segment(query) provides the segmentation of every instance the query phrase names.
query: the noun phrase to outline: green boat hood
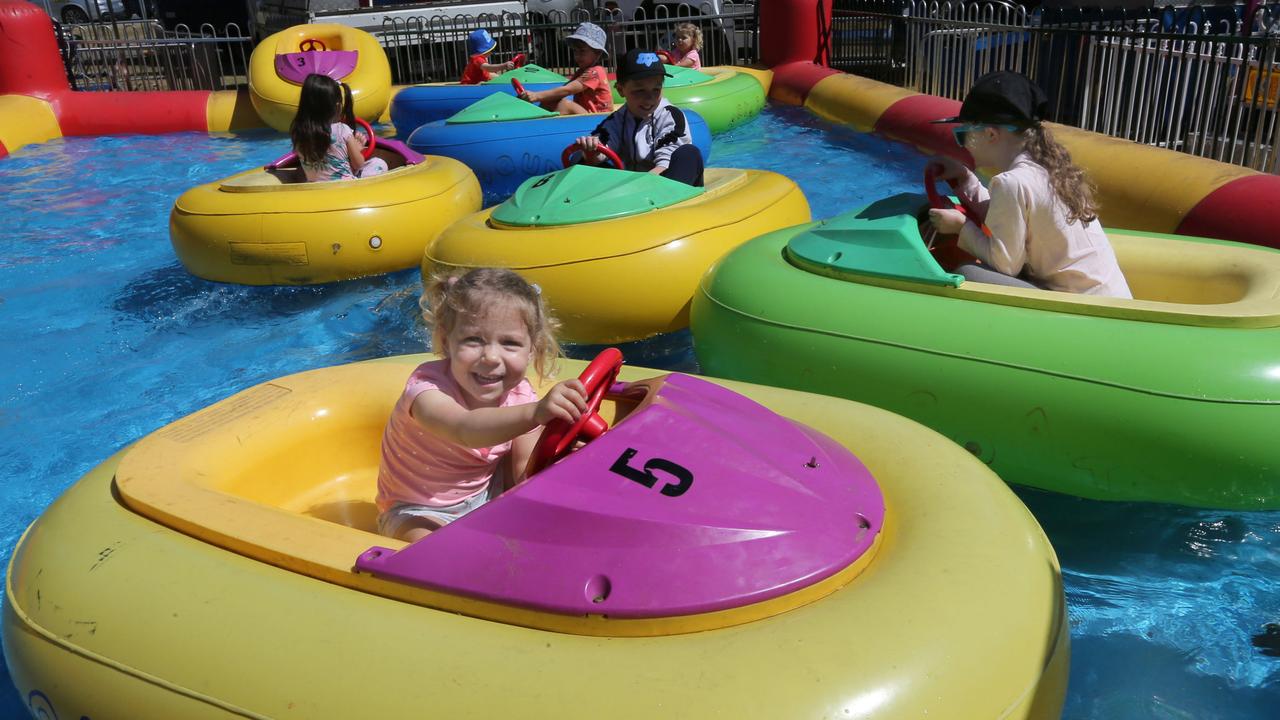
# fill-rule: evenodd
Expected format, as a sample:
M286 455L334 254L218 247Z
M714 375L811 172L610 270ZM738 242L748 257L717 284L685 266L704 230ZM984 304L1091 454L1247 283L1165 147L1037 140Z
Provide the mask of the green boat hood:
M847 214L815 224L808 230L793 237L787 244L785 252L789 261L801 269L825 275L856 280L856 276L868 276L916 282L949 287L959 287L964 281L963 276L945 272L933 258L921 239L915 214L924 202L923 196L904 193L875 202L856 214Z
M527 64L519 68L505 72L490 79L481 84L509 84L511 79L518 79L524 84L547 83L563 84L567 79L564 75L541 67L535 64Z
M483 98L457 112L446 120L446 124L465 124L534 119L557 116L558 113L546 110L537 105L504 93L494 93Z
M550 226L578 224L624 217L667 207L698 196L705 190L649 173L632 172L585 165L575 165L566 169L531 178L522 183L513 196L496 208L491 216L494 221L512 226Z
M686 87L707 82L714 79L713 75L707 74L695 69L671 65L663 65L664 70L672 77L664 78L663 89L667 91L676 88ZM613 89L613 98L616 105L624 101L617 89L615 81Z

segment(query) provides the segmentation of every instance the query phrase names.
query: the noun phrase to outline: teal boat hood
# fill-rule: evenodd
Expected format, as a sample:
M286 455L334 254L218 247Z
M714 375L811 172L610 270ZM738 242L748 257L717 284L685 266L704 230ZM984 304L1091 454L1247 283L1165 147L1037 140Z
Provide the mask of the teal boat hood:
M495 209L491 217L495 222L516 226L549 226L578 224L624 217L667 207L698 196L704 192L703 188L694 187L650 173L634 172L584 165L574 165L566 169L528 179L517 190L513 196Z
M927 202L923 196L903 193L873 203L856 214L844 214L830 220L813 224L809 229L796 235L788 242L785 250L787 259L795 266L808 271L835 277L858 275L909 281L948 287L958 287L965 281L962 276L944 271L930 254L921 238L916 213Z
M445 124L467 124L534 119L557 116L558 113L546 110L537 105L504 93L494 93L483 98L462 109L447 119Z
M503 84L509 84L511 79L518 79L524 84L558 83L562 84L567 80L564 75L544 68L535 64L527 64L519 68L496 75L483 83L488 85Z

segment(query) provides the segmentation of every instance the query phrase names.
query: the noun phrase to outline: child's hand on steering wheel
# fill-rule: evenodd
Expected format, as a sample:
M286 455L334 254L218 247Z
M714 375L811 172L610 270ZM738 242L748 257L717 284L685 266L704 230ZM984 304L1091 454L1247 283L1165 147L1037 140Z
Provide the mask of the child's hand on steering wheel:
M949 156L936 156L930 159L931 163L941 166L942 169L937 178L948 182L953 181L958 182L964 180L967 176L969 172L968 168L961 162Z
M585 160L593 164L598 162L600 157L599 148L601 144L598 137L593 135L588 135L577 138L576 141L582 152Z
M585 387L579 379L575 378L557 384L538 402L534 412L534 420L539 426L544 425L555 418L571 423L576 422L587 408L586 393Z
M947 235L957 235L966 223L967 217L963 212L953 209L940 209L934 208L929 210L929 221L940 234Z

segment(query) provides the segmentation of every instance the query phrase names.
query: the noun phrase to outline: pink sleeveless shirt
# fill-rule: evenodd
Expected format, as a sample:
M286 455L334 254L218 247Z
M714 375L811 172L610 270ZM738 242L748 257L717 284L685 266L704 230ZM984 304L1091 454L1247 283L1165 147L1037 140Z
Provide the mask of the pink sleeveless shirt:
M511 441L487 448L466 448L432 434L412 417L412 405L417 396L426 390L439 390L466 407L463 392L450 373L448 359L423 363L414 370L393 410L384 432L378 479L377 507L384 512L398 502L437 507L452 505L484 492L500 461L511 451ZM539 398L528 380L524 378L499 404L504 407L536 402Z

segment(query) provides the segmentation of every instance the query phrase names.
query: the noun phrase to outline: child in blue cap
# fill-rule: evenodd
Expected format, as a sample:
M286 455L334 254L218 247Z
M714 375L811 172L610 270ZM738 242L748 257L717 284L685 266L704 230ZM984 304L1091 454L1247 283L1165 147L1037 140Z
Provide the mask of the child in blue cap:
M511 70L515 68L514 63L510 61L502 63L487 63L488 56L497 45L496 41L485 28L473 30L468 37L469 62L463 72L460 84L480 84L492 78L493 74Z
M657 53L632 49L618 65L618 91L624 97L625 105L606 117L591 134L577 139L587 163L599 163L599 148L604 145L615 151L624 165L623 170L654 173L698 188L704 185L703 161L699 150L692 143L692 136L684 113L662 96L664 78L668 76Z

